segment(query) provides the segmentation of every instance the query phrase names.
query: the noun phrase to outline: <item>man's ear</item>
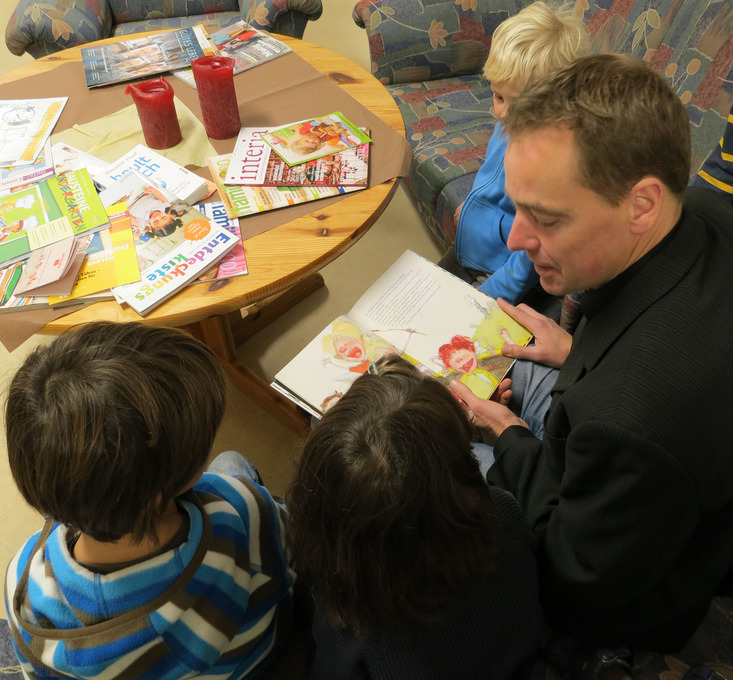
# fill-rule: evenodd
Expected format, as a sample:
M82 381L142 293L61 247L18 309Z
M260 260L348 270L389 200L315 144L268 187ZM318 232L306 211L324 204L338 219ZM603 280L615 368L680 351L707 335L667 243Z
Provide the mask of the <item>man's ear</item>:
M665 189L660 179L649 175L634 184L629 194L629 215L632 233L640 235L646 232L654 226L658 220L662 211L663 199Z

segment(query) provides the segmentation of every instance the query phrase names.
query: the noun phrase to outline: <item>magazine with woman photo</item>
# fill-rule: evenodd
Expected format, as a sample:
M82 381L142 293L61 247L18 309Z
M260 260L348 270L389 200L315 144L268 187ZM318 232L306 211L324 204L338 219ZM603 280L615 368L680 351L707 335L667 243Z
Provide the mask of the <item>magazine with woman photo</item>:
M346 118L342 113L338 111L330 114L300 121L270 130L261 135L261 139L269 145L288 165L296 165L352 148L372 141L368 134Z

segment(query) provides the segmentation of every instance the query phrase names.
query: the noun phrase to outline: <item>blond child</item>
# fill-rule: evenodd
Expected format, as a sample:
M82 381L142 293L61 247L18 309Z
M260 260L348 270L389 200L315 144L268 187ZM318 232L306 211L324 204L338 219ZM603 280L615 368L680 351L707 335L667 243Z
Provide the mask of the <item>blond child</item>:
M486 158L475 179L473 187L465 201L456 211L457 232L455 241L438 264L492 297L505 299L515 305L538 283L539 278L525 252L511 252L506 245L515 214L513 203L505 192L504 156L508 140L503 131L501 121L511 103L530 83L563 67L589 51L589 44L584 25L580 19L561 9L553 9L543 2L535 2L501 23L494 33L488 58L484 67L484 76L491 81L496 125L487 149Z

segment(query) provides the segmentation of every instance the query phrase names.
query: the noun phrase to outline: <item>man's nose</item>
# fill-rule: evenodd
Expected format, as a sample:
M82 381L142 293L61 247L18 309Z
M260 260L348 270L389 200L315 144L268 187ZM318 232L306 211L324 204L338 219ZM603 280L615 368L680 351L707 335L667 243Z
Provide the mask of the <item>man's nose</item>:
M507 246L510 250L515 251L536 249L539 245L532 222L522 211L518 211L515 216L510 232L507 239Z

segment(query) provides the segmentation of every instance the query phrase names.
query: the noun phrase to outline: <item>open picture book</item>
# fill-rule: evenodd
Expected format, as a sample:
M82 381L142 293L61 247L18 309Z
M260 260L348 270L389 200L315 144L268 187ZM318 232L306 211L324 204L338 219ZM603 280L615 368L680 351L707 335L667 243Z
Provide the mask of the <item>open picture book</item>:
M532 339L530 332L502 311L495 300L424 258L408 250L369 288L346 314L335 319L275 376L272 387L318 418L344 394L355 379L369 369L370 364L386 354L399 354L446 385L456 379L467 385L477 396L488 398L512 365L513 359L501 355L501 347L506 343L525 345Z

